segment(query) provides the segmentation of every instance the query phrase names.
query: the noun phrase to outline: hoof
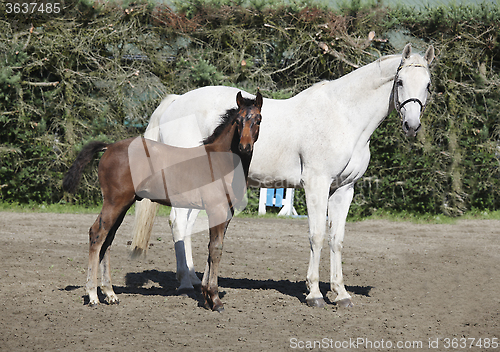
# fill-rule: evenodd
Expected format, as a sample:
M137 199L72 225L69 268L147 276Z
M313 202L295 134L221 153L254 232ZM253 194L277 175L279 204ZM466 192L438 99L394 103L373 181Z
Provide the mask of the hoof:
M93 308L97 307L99 304L99 302L89 302L88 305L88 307Z
M120 303L118 299L112 299L114 300L109 300L108 303L110 305L119 305L119 303Z
M346 298L335 302L339 307L345 308L349 308L354 306L350 298Z
M311 307L315 307L322 308L326 306L326 304L323 298L314 298L312 299L307 299L307 305Z
M212 309L212 310L220 313L224 312L224 310L225 310L223 305L221 304L217 304L219 305L214 305Z
M195 299L196 298L196 294L194 289L190 288L184 288L180 289L177 289L177 295L182 297L186 297Z

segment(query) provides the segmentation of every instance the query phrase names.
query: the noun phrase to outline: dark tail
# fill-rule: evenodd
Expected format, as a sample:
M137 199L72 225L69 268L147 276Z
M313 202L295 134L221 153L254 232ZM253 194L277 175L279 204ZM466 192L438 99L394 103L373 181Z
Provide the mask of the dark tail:
M76 190L78 185L84 168L92 159L93 155L97 152L104 150L109 145L105 143L98 141L94 141L87 144L81 151L78 155L75 161L68 171L63 180L63 190L70 193L74 194Z

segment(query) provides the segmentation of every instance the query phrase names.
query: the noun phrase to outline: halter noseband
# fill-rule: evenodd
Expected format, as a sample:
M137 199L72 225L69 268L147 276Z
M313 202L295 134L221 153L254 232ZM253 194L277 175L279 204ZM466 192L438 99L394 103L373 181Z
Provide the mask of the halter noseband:
M394 92L395 92L394 96L395 108L398 113L399 113L400 117L402 117L401 109L408 103L413 102L415 102L419 104L421 109L420 110L420 115L421 117L427 104L423 104L420 99L416 98L410 98L401 103L400 103L398 99L398 95L396 87L396 84L399 73L403 68L410 67L419 67L426 68L426 66L419 64L409 64L405 66L402 62L398 67L394 81Z
M401 109L408 103L413 102L415 102L419 104L421 108L421 113L422 115L423 111L425 108L424 104L417 98L410 98L401 103L398 101L396 101L396 110L400 113L401 113Z

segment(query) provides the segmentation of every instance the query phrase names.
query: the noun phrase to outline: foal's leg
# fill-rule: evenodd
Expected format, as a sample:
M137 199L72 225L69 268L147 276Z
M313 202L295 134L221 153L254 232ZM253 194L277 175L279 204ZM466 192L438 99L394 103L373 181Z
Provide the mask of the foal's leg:
M118 304L119 302L118 298L114 292L112 287L110 271L110 252L111 244L114 239L116 232L118 228L121 224L123 220L126 213L126 209L119 217L108 234L106 240L101 248L100 254L101 282L101 288L102 292L106 295L109 304Z
M313 177L308 181L304 181L304 187L306 198L306 202L308 214L310 250L310 258L307 275L306 282L309 293L306 297L307 305L314 307L325 307L325 302L323 296L320 291L319 286L319 269L321 250L323 245L326 226L326 218L327 204L329 189L329 185L328 178L319 177Z
M199 212L199 210L176 208L172 208L170 216L170 222L174 243L177 265L177 272L176 276L180 284L177 293L189 295L194 291L193 285L201 285L201 282L195 273L192 256L191 241L191 234L194 223Z
M89 262L86 289L89 296L89 306L94 306L100 303L97 294L97 274L100 262L104 261L102 268L107 276L102 279L107 283L105 285L108 298L110 297L108 288L112 287L109 272L109 247L113 239L114 231L108 240L108 235L112 229L119 226L118 220L123 218L122 214L129 208L120 207L110 204L105 198L101 212L89 232ZM114 294L110 296L114 304L115 298ZM102 247L106 243L105 249Z
M210 230L209 255L204 275L202 281L202 293L205 299L205 305L215 311L222 312L224 309L223 305L219 297L218 288L218 276L219 268L223 247L223 240L232 215L232 212L222 208L221 211L217 212L208 213ZM228 220L224 221L224 215L227 214L225 218Z
M335 301L339 306L346 307L353 307L351 297L346 291L343 280L341 255L345 230L346 219L353 196L354 191L353 184L349 184L338 189L330 196L328 206L328 223L330 231L330 240L329 238L331 267L330 280L331 290L337 293Z
M218 288L218 276L219 268L223 247L223 241L226 225L227 224L221 224L210 228L209 258L208 258L206 271L202 282L202 292L205 299L205 305L215 311L222 312L224 309L222 302L219 297Z

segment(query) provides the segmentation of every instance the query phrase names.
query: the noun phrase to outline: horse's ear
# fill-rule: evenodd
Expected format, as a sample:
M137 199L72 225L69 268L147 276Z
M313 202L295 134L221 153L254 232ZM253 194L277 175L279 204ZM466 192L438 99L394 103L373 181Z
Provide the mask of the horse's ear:
M427 50L424 56L424 58L427 62L429 67L435 56L435 51L433 45L430 45Z
M263 98L260 92L261 91L258 91L256 97L255 104L259 109L260 110L261 110L263 103Z
M411 55L412 50L411 43L408 43L404 48L402 54L402 61L404 61L410 57Z
M237 93L236 101L239 108L242 108L240 107L244 106L244 103L243 98L241 92L241 91Z

